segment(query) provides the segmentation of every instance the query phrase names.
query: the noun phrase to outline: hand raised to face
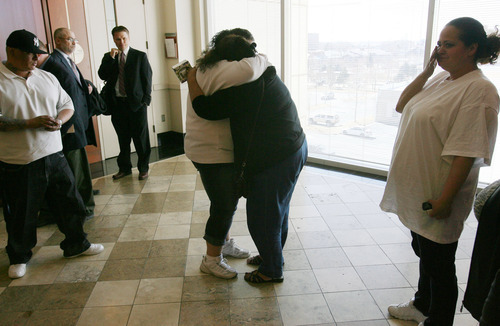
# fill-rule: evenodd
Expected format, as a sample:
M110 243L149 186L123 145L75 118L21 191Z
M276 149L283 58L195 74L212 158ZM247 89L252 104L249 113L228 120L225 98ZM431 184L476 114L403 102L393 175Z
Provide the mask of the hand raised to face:
M114 59L115 59L115 57L120 51L116 48L112 48L110 52L110 56Z
M429 61L426 66L424 70L424 72L427 76L428 77L432 76L433 73L437 64L438 52L439 49L438 46L436 46L433 51L430 57Z

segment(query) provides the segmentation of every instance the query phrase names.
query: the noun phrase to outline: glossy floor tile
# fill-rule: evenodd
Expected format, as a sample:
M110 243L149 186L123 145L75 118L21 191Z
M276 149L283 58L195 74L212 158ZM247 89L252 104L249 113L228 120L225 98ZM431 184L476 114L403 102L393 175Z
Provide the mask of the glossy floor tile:
M251 285L243 279L244 273L256 269L243 259L228 258L228 263L239 272L238 278L229 280L219 279L201 272L199 266L206 249L203 234L209 214L209 201L196 170L187 158L182 155L151 164L150 177L142 181L137 180L138 172L117 181L108 176L94 180L94 188L101 190L96 199L95 217L84 225L90 241L103 243L106 251L96 256L64 259L58 245L64 237L53 224L38 229L38 242L24 278L12 280L7 277L8 261L4 247L7 241L4 221L0 225L0 325L102 325L107 326L156 325L264 325L415 326L416 323L391 319L387 312L387 305L406 301L412 297L418 280L418 260L410 246L410 234L394 215L382 212L378 207L385 183L379 180L307 166L302 173L291 201L289 234L285 248L284 283ZM457 272L461 300L465 288L477 222L472 217L467 223L457 251ZM258 253L246 226L245 199L241 199L230 232L239 245ZM460 314L457 303L456 326L476 326L477 322L465 311Z

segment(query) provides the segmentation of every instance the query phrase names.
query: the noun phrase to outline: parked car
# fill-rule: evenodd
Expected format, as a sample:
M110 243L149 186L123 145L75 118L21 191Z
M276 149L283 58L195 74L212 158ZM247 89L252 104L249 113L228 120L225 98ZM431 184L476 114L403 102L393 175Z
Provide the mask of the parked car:
M325 125L329 127L333 126L337 123L338 123L340 119L338 115L337 115L318 114L313 117L309 118L309 123L312 124L320 124Z
M321 97L321 100L331 100L335 99L334 93L332 92L330 92L326 94Z
M369 129L365 127L351 127L353 128L343 130L343 134L348 135L358 136L363 137L372 137L372 131Z

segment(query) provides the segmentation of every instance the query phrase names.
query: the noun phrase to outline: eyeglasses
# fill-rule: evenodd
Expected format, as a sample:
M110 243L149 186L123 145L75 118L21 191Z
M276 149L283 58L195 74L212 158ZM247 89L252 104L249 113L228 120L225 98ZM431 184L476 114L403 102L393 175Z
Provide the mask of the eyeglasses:
M60 38L68 41L71 43L78 43L78 40L75 38L70 37L66 38Z

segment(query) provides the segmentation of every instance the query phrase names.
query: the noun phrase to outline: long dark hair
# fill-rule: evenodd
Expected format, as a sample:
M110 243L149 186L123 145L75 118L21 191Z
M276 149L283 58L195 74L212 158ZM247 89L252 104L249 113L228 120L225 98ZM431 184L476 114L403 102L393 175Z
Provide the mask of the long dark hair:
M227 60L232 61L255 56L256 51L255 50L256 44L252 42L254 39L252 35L248 30L240 28L236 28L228 30L223 30L218 33L212 38L209 49L203 52L201 57L195 62L201 72L212 67L222 60Z
M217 46L220 40L229 35L237 35L241 36L247 40L250 41L254 41L254 38L250 31L247 30L242 28L235 28L231 29L223 30L213 36L210 43L210 48L213 48Z
M482 64L494 64L498 57L500 49L500 38L498 28L496 27L494 32L487 36L483 26L480 22L473 18L469 17L461 17L453 20L448 23L447 26L453 26L460 31L459 39L467 46L469 46L476 43L478 45L475 56L475 61Z

